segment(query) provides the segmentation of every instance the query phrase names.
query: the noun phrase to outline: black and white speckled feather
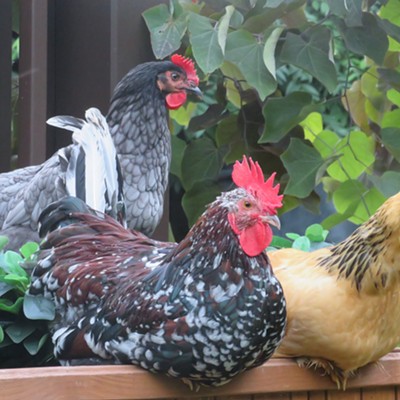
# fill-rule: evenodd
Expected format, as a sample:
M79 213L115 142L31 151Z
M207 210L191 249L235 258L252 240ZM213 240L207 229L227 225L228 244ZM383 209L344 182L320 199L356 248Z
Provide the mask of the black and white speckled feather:
M39 263L34 273L30 294L46 296L55 302L58 316L52 327L56 355L58 359L101 358L116 363L133 363L151 371L179 378L195 387L199 385L216 386L226 383L239 373L265 361L271 356L283 337L286 320L285 302L281 286L271 271L267 255L263 252L251 258L244 252L228 220L228 213L237 213L238 204L243 201L254 201L253 197L242 188L221 195L210 205L182 242L178 244L157 242L138 233L126 230L108 217L91 213L83 205L80 213L68 211L68 204L62 202L41 217L43 223L62 208L59 219L63 226L69 219L71 224L51 232L43 243Z

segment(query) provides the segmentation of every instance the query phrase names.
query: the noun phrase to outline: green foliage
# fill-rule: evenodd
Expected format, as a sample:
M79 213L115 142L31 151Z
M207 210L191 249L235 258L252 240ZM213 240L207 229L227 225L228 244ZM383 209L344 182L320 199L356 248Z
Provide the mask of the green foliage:
M54 319L54 305L46 299L25 294L31 280L29 274L22 266L28 266L35 262L36 252L39 244L33 242L29 242L22 246L19 252L3 250L9 240L5 237L0 235L0 350L0 367L10 367L34 365L45 363L51 358L50 351L51 346L46 321Z
M365 221L388 196L399 191L400 149L399 129L400 123L400 22L397 0L380 1L310 0L230 0L220 1L170 0L169 6L157 5L142 14L151 33L154 54L158 58L166 57L178 49L183 50L196 61L205 96L201 102L190 103L183 109L170 114L174 122L174 135L180 135L173 143L173 173L178 176L186 193L182 203L191 224L214 193L227 188L223 172L230 172L224 165L232 163L244 153L258 160L266 174L276 171L286 198L283 212L301 205L315 204L315 187L321 183L338 212L323 221L323 226L329 228L347 219L357 223Z
M300 235L296 233L287 233L286 236L288 239L277 236L274 236L270 246L269 250L284 248L292 248L308 252L324 247L332 245L325 241L329 233L329 231L323 228L323 226L319 224L314 224L309 226L306 230L304 235Z

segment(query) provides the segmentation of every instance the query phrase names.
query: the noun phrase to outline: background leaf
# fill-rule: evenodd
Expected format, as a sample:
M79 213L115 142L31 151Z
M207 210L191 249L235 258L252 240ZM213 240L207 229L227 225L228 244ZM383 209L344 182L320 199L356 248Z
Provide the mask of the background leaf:
M190 143L186 148L183 156L182 165L182 182L186 190L188 190L192 188L195 182L203 181L210 177L216 177L222 167L223 163L224 149L217 148L212 140L206 137L203 137Z
M311 105L312 99L309 94L301 92L295 92L285 97L268 99L263 109L263 113L265 120L265 129L260 139L260 143L273 143L278 141L294 127L302 121L312 109Z
M292 138L288 149L283 153L281 158L289 174L289 181L287 186L285 189L285 194L293 195L300 198L303 198L310 194L316 184L316 178L319 170L324 163L320 155L313 147L306 145L300 140L296 138Z
M243 30L239 30L229 34L227 39L226 50L226 59L238 67L250 85L256 88L262 100L275 91L277 84L275 80L265 65L263 56L264 50L264 42L258 42L250 33Z
M186 22L183 17L175 19L165 4L161 4L147 10L142 14L151 35L151 42L153 51L157 59L163 59L175 51L178 50L181 44L181 39L186 29Z
M220 187L212 181L208 180L205 181L197 182L187 191L183 197L182 201L182 205L188 218L189 224L194 224L199 217L205 210L205 206L209 204L215 200L217 196L221 193Z
M190 37L193 53L200 68L206 73L210 73L222 65L223 59L223 52L218 40L218 33L217 26L213 27L209 19L205 17L192 13L189 20L189 26L191 33Z
M53 302L43 296L38 295L34 296L28 293L26 293L23 299L23 308L24 314L28 319L35 320L53 320L55 316L55 307Z
M305 70L325 85L328 90L332 92L337 88L337 79L335 67L329 57L331 34L327 28L321 27L316 27L306 34L298 35L288 32L287 36L282 49L281 56L281 61L295 65Z
M337 24L349 50L350 50L358 54L364 54L374 60L377 64L381 64L388 48L388 41L386 33L381 29L374 15L367 13L362 13L362 27L350 27L340 20L336 20Z

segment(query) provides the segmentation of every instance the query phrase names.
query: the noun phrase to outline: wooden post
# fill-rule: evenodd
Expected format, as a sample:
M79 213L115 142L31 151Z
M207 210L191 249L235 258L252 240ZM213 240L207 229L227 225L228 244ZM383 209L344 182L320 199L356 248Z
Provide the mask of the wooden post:
M19 147L18 167L42 163L46 158L46 126L45 122L47 118L47 51L48 25L48 0L20 0L20 65L19 110L20 118L18 143Z
M12 113L11 106L11 55L12 33L12 0L2 0L0 3L0 138L1 142L0 151L0 172L8 171L10 167L11 153L11 117Z

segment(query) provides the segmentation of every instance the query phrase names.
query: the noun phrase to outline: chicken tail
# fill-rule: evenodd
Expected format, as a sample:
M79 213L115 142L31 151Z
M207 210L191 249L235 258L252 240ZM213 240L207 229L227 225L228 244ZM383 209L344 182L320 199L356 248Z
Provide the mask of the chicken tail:
M59 116L51 118L46 122L50 125L72 131L74 146L68 159L64 158L68 165L66 173L66 188L68 194L82 199L93 209L106 213L125 225L125 209L123 195L123 180L116 150L105 118L97 108L90 108L85 113L86 121L69 116ZM63 157L62 151L59 156Z
M73 213L80 213L96 215L96 212L92 209L82 200L76 197L70 196L52 203L47 207L43 211L40 215L38 220L39 226L39 233L40 237L44 237L47 234L57 229L77 222L76 217L73 217Z

